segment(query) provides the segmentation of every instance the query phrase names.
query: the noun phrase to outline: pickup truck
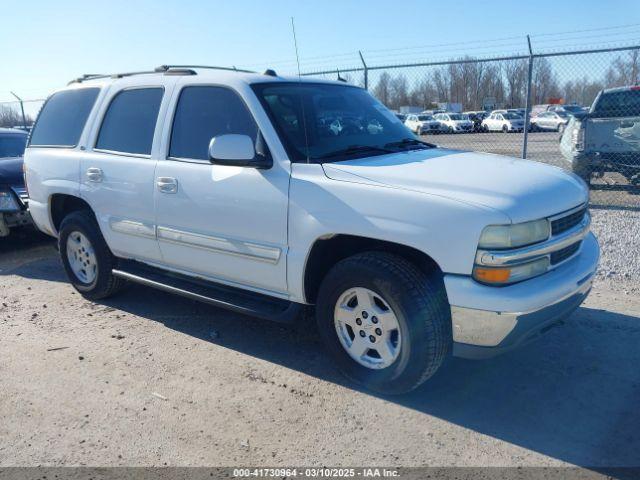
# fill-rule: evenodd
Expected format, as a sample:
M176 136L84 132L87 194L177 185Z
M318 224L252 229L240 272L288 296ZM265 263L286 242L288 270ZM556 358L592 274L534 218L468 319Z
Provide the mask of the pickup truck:
M31 218L28 212L28 197L24 182L23 169L23 156L28 135L24 130L12 128L0 128L0 237L8 236L12 228L31 225Z
M36 120L25 156L31 213L38 228L58 239L61 260L71 283L84 297L96 301L114 294L131 281L264 319L291 323L315 317L317 332L335 363L349 378L374 391L393 394L410 391L432 376L450 355L479 359L510 350L544 333L576 309L589 293L599 257L599 245L590 230L587 187L576 175L539 163L501 156L444 149L419 140L399 119L364 89L339 82L283 77L268 69L264 74L213 67L162 66L152 71L127 74L83 76L49 97ZM344 128L334 129L332 119L350 119Z
M621 173L631 184L640 185L640 86L628 86L602 90L596 97L588 113L574 113L565 129L560 141L560 149L565 159L570 163L572 171L578 175L589 185L593 174L603 175L606 171Z

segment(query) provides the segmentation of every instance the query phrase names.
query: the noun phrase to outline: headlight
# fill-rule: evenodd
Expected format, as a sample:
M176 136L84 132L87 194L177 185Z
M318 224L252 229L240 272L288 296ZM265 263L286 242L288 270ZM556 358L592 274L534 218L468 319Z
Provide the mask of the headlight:
M501 285L505 285L518 282L541 275L547 271L549 266L549 257L544 257L531 262L507 267L487 267L475 266L473 272L473 277L480 282L488 284Z
M0 191L0 212L12 212L19 211L20 207L16 201L14 196L12 193L5 191Z
M546 219L510 225L495 225L486 227L482 233L479 242L479 248L484 249L504 249L515 248L532 244L546 240L550 234L550 222Z

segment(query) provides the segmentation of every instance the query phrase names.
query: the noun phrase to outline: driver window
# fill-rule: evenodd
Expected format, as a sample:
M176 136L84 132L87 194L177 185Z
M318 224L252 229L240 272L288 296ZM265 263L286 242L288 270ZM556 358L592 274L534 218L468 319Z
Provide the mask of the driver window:
M173 123L169 153L169 157L178 158L208 160L209 156L208 150L211 139L215 136L226 134L241 134L250 136L256 142L258 129L256 124L244 103L235 92L228 88L208 86L191 86L183 88L177 105Z

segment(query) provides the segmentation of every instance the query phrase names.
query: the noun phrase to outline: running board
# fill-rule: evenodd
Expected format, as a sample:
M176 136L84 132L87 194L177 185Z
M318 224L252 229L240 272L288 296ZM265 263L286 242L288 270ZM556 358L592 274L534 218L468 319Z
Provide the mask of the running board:
M297 303L204 280L163 270L130 260L121 260L116 268L111 271L114 276L133 282L196 300L239 313L281 323L293 323L302 312L304 306Z

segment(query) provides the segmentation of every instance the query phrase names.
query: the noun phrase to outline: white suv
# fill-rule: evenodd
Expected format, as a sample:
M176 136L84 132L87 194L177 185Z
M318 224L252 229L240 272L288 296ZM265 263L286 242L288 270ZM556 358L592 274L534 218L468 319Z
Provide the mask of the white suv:
M31 213L40 230L58 238L63 265L73 286L88 299L99 300L115 293L129 280L247 314L283 322L297 321L303 311L314 311L320 336L334 360L349 377L379 392L398 393L411 390L435 373L449 354L467 357L489 356L513 348L554 324L577 308L589 292L600 251L589 229L587 186L577 177L544 164L493 155L441 149L420 141L388 110L363 89L338 82L278 77L272 70L261 74L222 69L163 66L149 73L83 77L48 98L33 129L25 159ZM330 128L340 118L340 130Z

